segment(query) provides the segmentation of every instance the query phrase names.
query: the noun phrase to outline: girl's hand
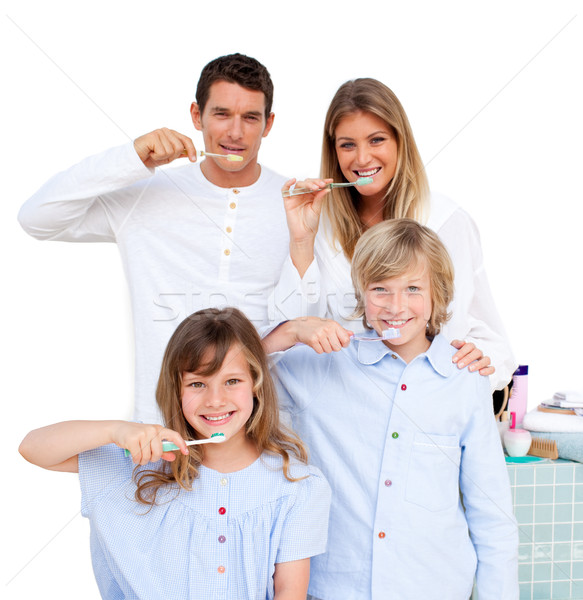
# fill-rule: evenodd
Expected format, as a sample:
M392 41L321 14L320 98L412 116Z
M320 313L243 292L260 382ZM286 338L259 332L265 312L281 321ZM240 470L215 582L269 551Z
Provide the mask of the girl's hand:
M490 358L483 355L482 351L478 348L473 343L460 340L453 340L451 345L459 350L452 358L453 362L457 364L460 369L467 366L469 371L479 371L480 375L485 376L491 375L495 372L495 368L490 363Z
M129 451L135 464L144 465L163 459L172 462L176 457L174 452L163 452L162 440L171 441L179 447L182 454L188 455L189 453L184 440L177 432L157 424L144 424L128 422L120 422L112 431L112 442L118 446Z
M294 330L296 341L310 346L318 353L326 353L335 352L347 347L350 343L352 331L346 329L333 320L316 317L300 317L291 322L294 324Z

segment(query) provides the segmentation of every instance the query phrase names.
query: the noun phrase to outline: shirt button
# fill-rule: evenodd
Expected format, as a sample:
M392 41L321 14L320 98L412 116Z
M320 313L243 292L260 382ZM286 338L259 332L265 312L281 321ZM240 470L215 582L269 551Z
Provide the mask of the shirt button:
M396 354L392 354L391 356L393 359L397 359L398 358Z
M240 190L238 189L233 189L233 193L235 194L239 194L240 192Z
M406 384L402 384L401 386L401 390L405 391L406 389L407 391L407 387Z
M228 256L230 255L231 251L229 249L225 249L224 252L225 255Z
M222 486L226 486L228 482L229 481L225 478L221 478L220 481L220 485Z
M233 232L232 231L232 228L229 226L226 227L226 232L229 233Z
M378 534L378 536L380 539L384 539L386 536L385 532L384 531L380 531Z
M393 432L392 434L392 438L395 439L397 439L399 436L398 432Z
M217 570L219 574L220 572L221 574L225 572L225 567L223 566L219 566Z
M231 202L230 205L229 205L231 209L235 209L236 208L236 204L235 202Z
M392 481L388 479L386 480L385 480L384 484L386 487L390 487L392 485Z
M220 507L218 511L220 515L224 515L226 513L226 509L224 507Z
M226 541L226 537L224 535L220 535L218 538L219 543L224 543Z

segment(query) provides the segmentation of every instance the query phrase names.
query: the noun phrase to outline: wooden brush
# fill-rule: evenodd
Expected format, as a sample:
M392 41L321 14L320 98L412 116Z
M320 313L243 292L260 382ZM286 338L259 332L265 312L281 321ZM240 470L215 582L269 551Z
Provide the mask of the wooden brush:
M539 438L533 438L530 448L528 452L528 455L540 457L544 458L557 459L558 457L558 451L556 441L547 439Z

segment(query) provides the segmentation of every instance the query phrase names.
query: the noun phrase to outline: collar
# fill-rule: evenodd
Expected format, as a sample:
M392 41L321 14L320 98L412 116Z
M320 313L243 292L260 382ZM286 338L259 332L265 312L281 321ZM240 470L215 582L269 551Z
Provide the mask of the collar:
M435 337L428 350L415 357L414 361L426 358L434 370L443 377L448 377L453 373L454 365L451 360L455 350L443 336L440 334ZM361 364L370 365L378 363L387 355L395 355L400 357L398 353L387 346L380 340L372 341L364 341L356 340L355 344L358 344L357 353L358 360ZM377 337L376 331L367 331L359 335L372 338Z

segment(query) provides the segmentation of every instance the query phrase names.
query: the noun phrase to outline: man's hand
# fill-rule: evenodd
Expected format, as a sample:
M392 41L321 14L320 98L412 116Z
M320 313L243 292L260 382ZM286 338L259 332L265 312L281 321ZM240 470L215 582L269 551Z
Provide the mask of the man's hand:
M161 128L141 136L134 141L134 147L138 155L146 167L153 168L170 163L176 159L187 156L191 162L196 162L197 158L196 150L192 141L189 137L167 128Z

